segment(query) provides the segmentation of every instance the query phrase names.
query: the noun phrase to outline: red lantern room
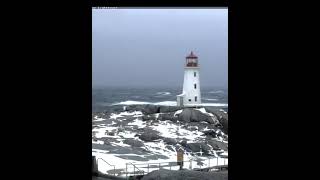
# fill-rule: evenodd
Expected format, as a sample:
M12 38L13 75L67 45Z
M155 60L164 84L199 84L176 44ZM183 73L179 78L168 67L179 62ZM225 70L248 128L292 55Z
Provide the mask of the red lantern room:
M196 55L195 56L191 50L190 56L189 54L186 58L186 67L198 67L198 57Z

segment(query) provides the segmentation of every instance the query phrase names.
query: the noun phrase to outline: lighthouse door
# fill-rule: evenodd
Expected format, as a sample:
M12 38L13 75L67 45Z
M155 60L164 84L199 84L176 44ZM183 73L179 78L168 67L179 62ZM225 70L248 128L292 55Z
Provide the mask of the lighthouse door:
M179 106L183 106L183 96L180 96L179 99Z

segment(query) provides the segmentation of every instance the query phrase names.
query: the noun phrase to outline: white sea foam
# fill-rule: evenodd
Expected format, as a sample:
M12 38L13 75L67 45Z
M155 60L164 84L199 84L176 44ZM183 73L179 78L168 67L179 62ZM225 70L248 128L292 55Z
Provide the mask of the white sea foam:
M217 106L226 107L229 105L226 103L203 103L200 105L205 106Z
M147 104L151 104L148 102L135 101L127 100L129 101L125 101L118 103L112 104L115 105L132 105Z
M218 93L224 93L224 91L220 90L216 91L210 91L209 93L217 94Z
M176 101L166 101L153 103L151 102L135 101L127 100L129 101L125 101L113 104L114 105L142 105L147 104L156 105L171 106L175 106L177 105Z
M171 106L176 106L177 104L177 102L175 101L165 101L161 102L153 103L155 105Z
M218 101L218 99L213 99L207 98L203 98L203 100L212 101Z
M170 95L172 93L168 92L158 92L155 94L160 95Z

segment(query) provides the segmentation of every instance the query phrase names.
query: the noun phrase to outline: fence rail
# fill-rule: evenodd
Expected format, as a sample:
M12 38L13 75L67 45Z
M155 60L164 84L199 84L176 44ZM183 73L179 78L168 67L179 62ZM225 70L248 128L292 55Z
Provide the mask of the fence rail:
M125 170L124 168L119 169L125 171L125 176L127 180L130 176L132 177L136 177L136 176L148 174L150 172L156 170L165 169L169 168L171 171L174 166L176 168L178 165L180 168L180 163L184 164L182 166L188 166L190 167L186 169L201 171L202 170L208 171L212 169L216 169L220 170L224 168L227 168L228 162L228 158L211 157L207 157L207 159L205 160L199 160L191 159L187 161L178 161L154 163L130 163L132 162L126 163L126 164ZM115 167L115 165L113 165L101 158L98 158L96 161L101 160L105 163L113 167L113 176L116 176ZM197 168L193 167L193 163L198 163L195 165L201 168Z

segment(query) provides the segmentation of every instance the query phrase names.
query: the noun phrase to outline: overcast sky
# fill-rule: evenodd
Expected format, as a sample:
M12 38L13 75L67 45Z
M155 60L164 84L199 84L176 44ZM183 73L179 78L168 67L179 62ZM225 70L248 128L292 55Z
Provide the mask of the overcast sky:
M192 51L199 57L200 69L200 86L227 87L228 71L228 13L227 9L111 9L93 9L92 23L93 67L93 86L182 86L184 69L185 57Z

